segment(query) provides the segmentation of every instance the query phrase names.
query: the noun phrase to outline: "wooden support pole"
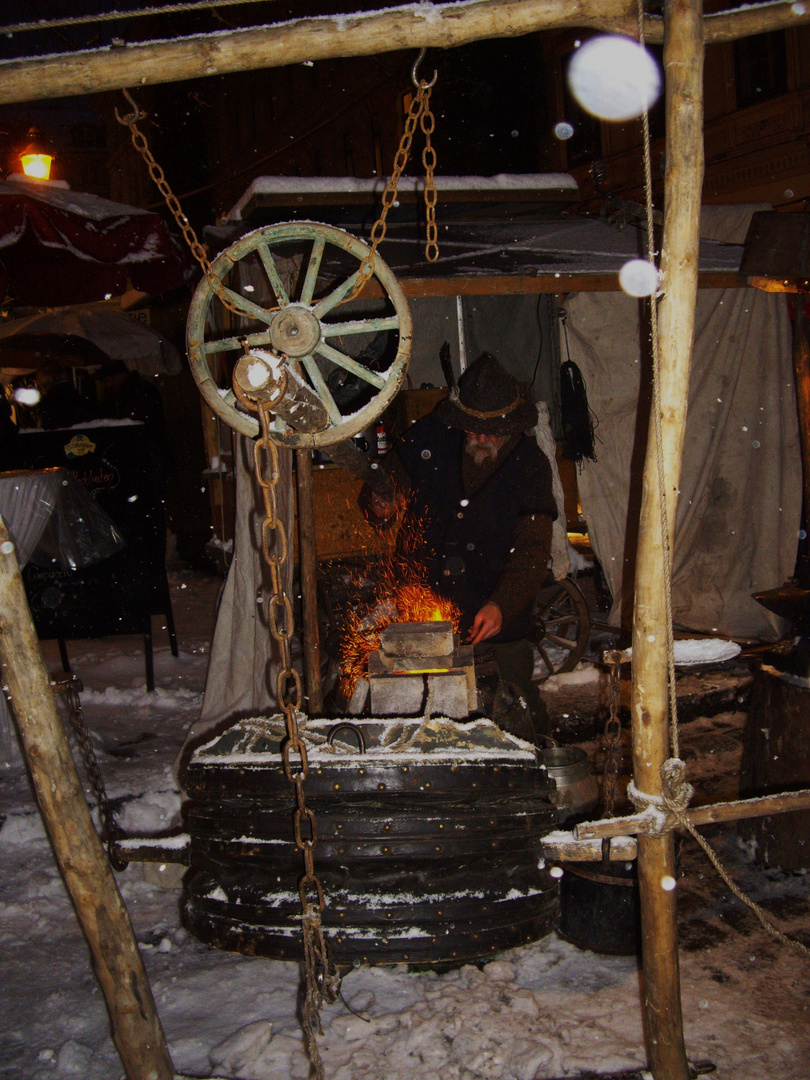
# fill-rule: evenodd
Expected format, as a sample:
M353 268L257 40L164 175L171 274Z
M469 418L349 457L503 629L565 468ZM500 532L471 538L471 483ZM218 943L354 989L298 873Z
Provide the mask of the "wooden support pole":
M304 673L308 700L307 715L317 717L322 715L324 705L321 672L317 604L317 559L313 502L313 476L311 451L307 449L296 449L297 506L299 550L299 565L302 597L303 629Z
M113 1038L128 1080L173 1080L175 1073L131 923L108 860L92 822L38 644L14 550L4 523L0 520L0 666L43 817L53 850L93 957L94 970L104 994L111 1021Z
M405 4L386 9L300 19L214 34L206 34L159 42L138 42L0 63L0 104L102 92L340 57L380 54L401 49L448 48L486 39L519 36L553 28L572 27L637 36L636 4L629 0L480 0L476 3L433 3L428 18L420 5ZM810 8L787 0L779 0L706 17L706 41L714 44L810 22ZM661 18L648 16L645 20L645 33L650 43L662 42L664 30Z
M803 494L805 515L810 515L810 341L805 310L807 297L805 293L798 293L795 298L793 333L793 354L794 372L803 473Z
M754 818L795 811L810 809L810 790L801 790L751 798L687 809L685 816L693 826L721 822ZM643 815L633 814L620 817L581 823L575 826L573 832L577 841L615 837L625 837L635 835L643 831L645 825Z
M660 412L663 445L664 485L670 546L673 538L686 416L697 289L699 225L703 171L702 116L703 29L700 0L665 0L666 153L665 206L661 267L662 299L659 306ZM635 586L631 707L634 784L640 793L656 797L662 794L661 766L669 755L667 633L661 500L653 413L650 422L643 483ZM684 1045L678 957L675 892L663 888L663 881L675 878L674 838L672 833L657 838L638 836L642 953L649 1063L655 1080L688 1080L689 1072Z

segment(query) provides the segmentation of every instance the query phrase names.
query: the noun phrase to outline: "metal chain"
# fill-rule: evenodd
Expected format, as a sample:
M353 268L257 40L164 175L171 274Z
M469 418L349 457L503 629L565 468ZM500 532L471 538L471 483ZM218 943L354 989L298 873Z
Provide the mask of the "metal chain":
M109 860L113 868L119 872L127 869L128 863L120 858L116 850L117 842L125 838L125 834L115 820L114 815L106 790L89 731L84 720L79 693L83 687L80 680L73 676L70 680L58 681L54 683L54 689L63 694L78 744L82 753L87 774L97 799L101 821L100 837L106 846Z
M318 841L316 815L306 804L304 786L308 773L307 750L299 729L298 716L302 700L302 681L291 660L291 641L295 630L292 603L283 586L282 570L289 553L289 543L283 521L278 515L277 492L280 475L278 446L271 437L270 425L272 414L268 403L259 403L260 435L254 444L254 465L265 508L261 539L263 557L270 570L272 594L268 615L271 633L281 650L281 665L276 681L276 698L285 718L286 738L282 748L282 761L285 775L295 789L294 834L296 844L303 854L304 872L299 881L305 956L306 988L303 1012L305 1043L318 1080L323 1079L323 1067L315 1038L316 1031L320 1032L320 1009L324 999L331 1003L337 1000L341 983L323 935L320 917L325 905L323 889L314 867L314 849ZM275 546L277 553L271 552L271 545Z
M610 666L610 694L609 715L604 727L604 738L606 753L604 768L604 816L609 818L614 815L616 783L620 770L620 756L621 723L619 714L620 704L622 652L618 651L605 652L604 659Z
M425 190L424 194L427 218L425 255L428 261L435 262L439 254L435 216L437 197L434 179L436 155L431 143L431 136L435 128L435 120L429 105L432 85L421 79L418 85L416 96L412 99L406 119L405 127L394 162L392 173L382 195L382 209L379 217L371 229L371 249L361 262L358 272L358 281L348 299L353 299L373 275L375 254L386 233L386 220L389 209L396 203L399 182L409 159L413 137L418 123L425 136L426 143L421 157L426 173Z
M223 284L214 272L206 252L167 181L163 171L150 151L147 140L137 126L137 120L145 118L148 114L140 109L126 89L122 93L133 108L133 112L122 117L115 108L115 114L119 123L129 128L133 146L143 159L154 182L163 196L167 206L174 217L193 256L199 264L212 290L226 308L234 315L244 316L244 312L234 305Z

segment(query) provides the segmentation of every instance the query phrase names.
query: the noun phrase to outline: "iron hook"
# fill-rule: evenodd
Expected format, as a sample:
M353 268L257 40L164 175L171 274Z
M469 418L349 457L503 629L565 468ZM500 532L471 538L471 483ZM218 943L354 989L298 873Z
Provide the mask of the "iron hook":
M424 85L431 89L435 84L437 80L437 72L435 68L432 80L428 84L418 78L418 68L426 54L426 47L421 48L417 57L412 66L411 73L412 81L417 90L424 84Z
M122 88L122 92L128 102L133 107L133 112L127 114L123 117L120 115L117 108L114 109L115 116L119 123L125 126L130 126L145 118L148 114L139 107L126 88Z

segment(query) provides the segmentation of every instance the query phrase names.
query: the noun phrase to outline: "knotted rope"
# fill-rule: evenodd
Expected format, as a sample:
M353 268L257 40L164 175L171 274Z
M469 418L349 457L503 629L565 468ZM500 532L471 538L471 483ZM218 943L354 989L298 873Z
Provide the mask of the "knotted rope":
M684 828L699 845L732 894L746 906L769 934L804 957L810 957L810 949L799 941L788 936L773 923L763 909L742 892L723 867L713 849L690 821L686 813L689 804L694 794L694 789L686 779L686 764L678 758L670 758L663 763L660 770L663 791L659 797L639 792L631 780L627 790L628 797L638 812L639 832L648 837L660 837L678 826Z

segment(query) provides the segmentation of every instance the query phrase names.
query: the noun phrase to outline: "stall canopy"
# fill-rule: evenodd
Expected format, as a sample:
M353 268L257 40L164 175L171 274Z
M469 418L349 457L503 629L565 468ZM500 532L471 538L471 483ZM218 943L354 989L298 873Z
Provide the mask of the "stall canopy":
M179 288L192 274L191 260L157 214L70 189L48 181L23 182L14 180L0 183L0 286L21 304L58 306L99 301L122 294L130 287L153 295Z
M0 324L0 367L17 371L34 370L47 361L55 359L67 366L84 366L88 364L88 352L97 355L97 362L103 364L105 359L122 363L129 370L134 370L145 376L177 373L183 368L178 352L168 339L135 319L113 312L68 309L61 311L11 320Z

